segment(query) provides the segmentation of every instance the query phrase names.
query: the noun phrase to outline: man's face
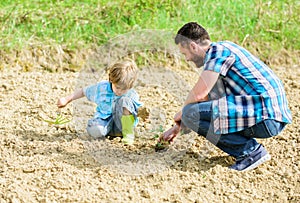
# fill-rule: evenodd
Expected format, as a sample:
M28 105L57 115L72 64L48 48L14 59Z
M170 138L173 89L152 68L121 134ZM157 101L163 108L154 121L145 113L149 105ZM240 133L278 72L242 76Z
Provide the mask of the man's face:
M187 61L191 61L199 68L204 65L204 59L205 55L200 53L199 51L200 47L195 47L200 45L193 44L195 45L193 46L190 44L184 45L183 47L180 43L179 45L179 48L180 52L184 55Z

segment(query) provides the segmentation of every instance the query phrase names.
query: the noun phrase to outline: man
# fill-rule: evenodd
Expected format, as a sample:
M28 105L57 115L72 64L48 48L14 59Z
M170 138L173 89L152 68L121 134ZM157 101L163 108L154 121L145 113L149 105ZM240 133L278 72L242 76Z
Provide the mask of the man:
M176 114L174 118L176 125L168 131L164 133L163 138L166 141L171 141L176 137L182 126L186 127L205 137L223 151L236 158L236 163L229 168L240 171L249 170L253 169L271 158L264 146L258 144L255 138L268 138L279 134L287 124L292 122L291 113L289 109L283 85L280 80L269 67L245 49L231 42L226 41L222 42L211 42L209 35L205 29L200 25L194 22L191 22L184 25L178 32L175 38L175 42L178 46L181 53L185 56L186 60L194 62L197 67L205 66L198 80L188 95L181 111Z

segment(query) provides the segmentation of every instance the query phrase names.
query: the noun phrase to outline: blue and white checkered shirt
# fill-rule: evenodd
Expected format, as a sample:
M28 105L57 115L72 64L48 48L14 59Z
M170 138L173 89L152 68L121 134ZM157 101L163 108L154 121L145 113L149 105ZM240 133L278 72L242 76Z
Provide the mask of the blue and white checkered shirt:
M292 123L292 117L289 108L283 85L280 80L271 69L256 57L243 48L231 42L225 41L223 42L212 43L210 49L207 51L204 63L204 70L210 70L220 74L219 79L209 96L212 100L214 132L217 134L226 134L236 132L252 126L261 121L267 119L274 119L281 122Z

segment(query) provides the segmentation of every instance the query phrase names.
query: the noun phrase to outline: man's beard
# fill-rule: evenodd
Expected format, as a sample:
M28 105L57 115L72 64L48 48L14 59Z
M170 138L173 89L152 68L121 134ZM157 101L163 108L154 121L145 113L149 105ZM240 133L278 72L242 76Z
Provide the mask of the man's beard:
M194 63L197 67L198 68L202 67L204 64L204 58L198 55L196 55L194 54L191 60L193 63L194 61Z

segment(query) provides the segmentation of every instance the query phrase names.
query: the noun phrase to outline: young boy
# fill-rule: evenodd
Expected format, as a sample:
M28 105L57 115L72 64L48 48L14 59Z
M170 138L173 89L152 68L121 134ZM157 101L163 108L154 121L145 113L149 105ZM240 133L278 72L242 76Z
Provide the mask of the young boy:
M138 70L136 64L131 60L127 60L114 64L109 70L109 81L102 81L96 84L83 88L77 90L69 96L58 99L57 106L60 108L64 107L69 103L74 100L81 98L85 96L88 100L97 104L96 111L93 118L89 120L86 129L89 135L95 138L103 138L109 134L122 134L122 143L131 145L134 141L134 127L137 125L138 121L137 115L138 109L141 105L137 92L133 89L133 85L137 77L137 72Z

